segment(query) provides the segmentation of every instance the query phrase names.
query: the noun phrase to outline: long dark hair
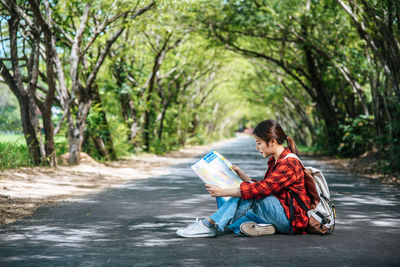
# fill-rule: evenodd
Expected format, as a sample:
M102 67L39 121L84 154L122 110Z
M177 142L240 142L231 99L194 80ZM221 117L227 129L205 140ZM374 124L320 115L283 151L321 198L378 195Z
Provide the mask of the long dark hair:
M277 143L281 145L286 141L291 152L299 156L299 152L296 145L294 141L291 137L287 136L278 122L273 120L265 120L261 122L254 128L253 135L263 140L268 144L271 140L272 139L276 139Z

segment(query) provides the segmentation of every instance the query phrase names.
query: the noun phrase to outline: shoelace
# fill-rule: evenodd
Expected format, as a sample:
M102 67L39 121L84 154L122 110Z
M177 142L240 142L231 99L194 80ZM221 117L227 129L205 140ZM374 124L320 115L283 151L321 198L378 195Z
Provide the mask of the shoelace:
M192 229L199 223L200 219L198 218L196 218L196 221L187 227L186 230L191 230Z

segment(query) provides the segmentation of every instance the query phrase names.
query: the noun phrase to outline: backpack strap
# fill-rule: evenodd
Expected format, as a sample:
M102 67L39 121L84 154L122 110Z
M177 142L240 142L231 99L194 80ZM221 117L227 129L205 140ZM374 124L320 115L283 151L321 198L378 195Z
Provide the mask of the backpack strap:
M289 231L292 236L293 234L293 228L294 210L293 199L297 199L296 200L301 207L301 208L307 212L310 210L300 198L297 193L294 192L290 190L288 191L291 197L290 196L289 205L289 211L290 219L289 217L290 226Z
M292 196L294 197L301 207L301 208L307 212L310 210L300 198L297 193L290 191L292 192Z
M289 219L290 223L290 227L289 231L292 236L293 234L293 228L294 210L293 199L295 198L297 202L301 207L301 208L307 212L310 210L300 198L296 193L291 190L288 191L291 197L289 201L289 209L290 217ZM301 164L304 170L304 166L302 162L298 157L297 155L293 153L289 153L283 158L285 159L290 157L292 158L296 158Z
M289 221L289 231L290 235L293 235L293 224L294 214L293 197L293 193L290 189L289 193L291 196L289 202L289 212L290 216Z
M283 159L292 158L294 158L298 160L301 164L304 169L304 165L300 159L297 155L293 153L290 153L286 155Z

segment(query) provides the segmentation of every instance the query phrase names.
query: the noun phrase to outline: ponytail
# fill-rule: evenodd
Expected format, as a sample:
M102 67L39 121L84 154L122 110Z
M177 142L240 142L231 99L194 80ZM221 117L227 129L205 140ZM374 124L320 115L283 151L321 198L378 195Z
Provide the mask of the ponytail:
M296 145L294 141L291 137L287 136L286 137L286 138L288 146L292 153L296 154L298 157L300 154Z

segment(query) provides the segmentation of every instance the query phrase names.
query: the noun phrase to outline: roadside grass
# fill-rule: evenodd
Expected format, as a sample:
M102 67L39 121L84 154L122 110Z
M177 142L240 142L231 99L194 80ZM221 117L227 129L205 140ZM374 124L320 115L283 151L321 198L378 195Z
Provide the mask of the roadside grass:
M6 169L19 167L26 166L33 166L32 161L26 144L20 144L17 142L8 142L0 141L0 169Z
M0 134L0 170L21 167L28 167L33 165L26 142L25 137L21 134ZM68 149L66 137L58 136L55 139L56 152L58 156L59 155L65 153Z
M316 147L312 147L301 145L297 145L298 149L301 155L310 156L319 154L324 153L321 150Z
M25 138L24 138L23 134L0 134L0 143L4 143L21 144L26 144Z

